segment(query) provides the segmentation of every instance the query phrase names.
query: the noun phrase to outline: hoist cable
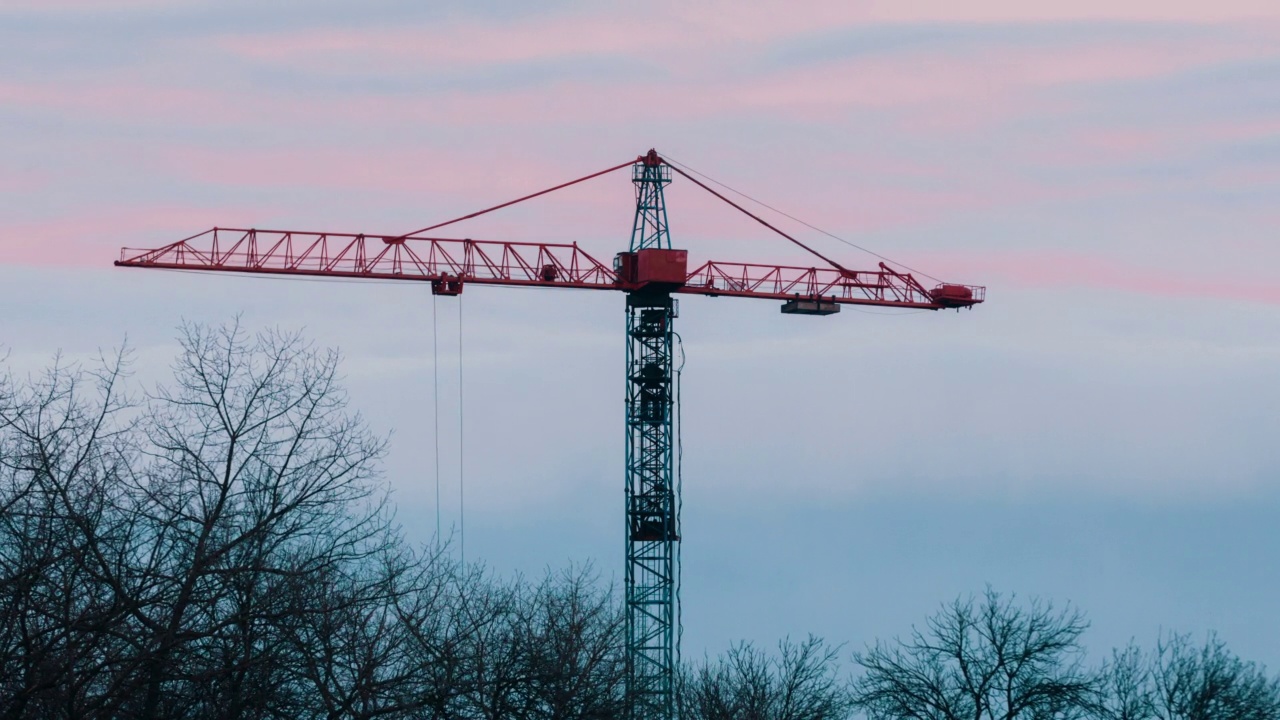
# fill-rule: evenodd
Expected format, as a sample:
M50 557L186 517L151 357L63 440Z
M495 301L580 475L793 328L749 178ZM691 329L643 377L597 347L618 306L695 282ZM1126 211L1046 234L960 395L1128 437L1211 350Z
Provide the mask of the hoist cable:
M462 296L458 295L458 393L459 403L458 407L459 447L459 530L460 560L465 565L465 485L464 462L465 454L464 431L463 368L463 319Z
M680 354L680 363L675 371L675 400L676 460L675 464L676 514L676 524L677 532L682 532L681 518L683 505L682 474L682 461L683 455L682 430L681 381L686 358L681 335L673 332ZM675 646L676 666L680 667L681 659L680 651L683 633L681 591L682 581L682 542L676 542L675 572L676 638Z
M432 309L433 389L434 418L433 423L435 455L436 537L436 544L438 549L442 541L441 523L440 451L439 412L438 333L438 320L436 294L432 294Z

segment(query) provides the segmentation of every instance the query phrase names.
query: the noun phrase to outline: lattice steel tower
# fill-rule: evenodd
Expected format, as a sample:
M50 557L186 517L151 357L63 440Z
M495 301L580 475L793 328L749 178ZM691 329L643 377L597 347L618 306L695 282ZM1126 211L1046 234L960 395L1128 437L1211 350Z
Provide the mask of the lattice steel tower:
M627 536L626 541L627 684L632 720L669 720L675 717L676 595L679 571L675 546L678 541L678 502L674 451L673 322L678 310L669 288L657 282L627 294L626 481ZM632 167L637 203L630 248L637 260L657 254L638 255L643 249L671 250L663 188L671 181L670 169L652 150Z

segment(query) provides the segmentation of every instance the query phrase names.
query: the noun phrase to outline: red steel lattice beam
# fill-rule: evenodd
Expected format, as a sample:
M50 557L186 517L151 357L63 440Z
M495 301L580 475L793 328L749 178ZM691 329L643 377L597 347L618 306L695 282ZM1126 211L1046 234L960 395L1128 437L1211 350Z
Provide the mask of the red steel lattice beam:
M615 271L574 244L528 243L479 240L276 230L216 228L153 250L123 249L117 266L186 270L425 281L632 291L638 287L621 281ZM711 261L694 269L674 293L775 299L816 298L833 303L932 309L970 305L984 300L984 287L964 286L971 294L970 302L939 302L938 287L930 292L909 274L898 273L882 263L877 271L864 271Z

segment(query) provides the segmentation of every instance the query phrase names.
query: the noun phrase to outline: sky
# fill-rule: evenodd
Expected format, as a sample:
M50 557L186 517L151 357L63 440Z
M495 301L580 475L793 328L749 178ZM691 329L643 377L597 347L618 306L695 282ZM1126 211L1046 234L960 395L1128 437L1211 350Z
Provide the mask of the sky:
M607 293L468 287L459 302L410 283L324 282L114 269L121 247L157 247L216 225L399 234L626 161L651 148L828 232L940 278L988 286L988 302L964 313L846 312L824 318L783 316L767 302L684 297L678 326L684 341L684 655L697 658L744 639L766 644L812 632L853 647L906 632L949 598L993 588L1079 606L1094 622L1086 641L1097 657L1133 638L1149 646L1160 631L1217 632L1242 656L1279 668L1280 446L1275 441L1280 390L1280 12L1273 0L1012 2L548 2L0 0L0 323L0 343L19 372L44 366L56 352L85 361L128 338L140 383L163 380L182 320L295 329L342 352L353 403L392 444L385 470L407 533L420 540L464 525L465 554L506 574L592 561L606 582L622 579L623 297ZM457 227L476 238L577 243L605 260L627 245L635 200L626 177L618 173ZM697 260L808 263L800 252L677 179L666 192L673 242ZM873 269L879 259L772 214L799 238L851 267Z

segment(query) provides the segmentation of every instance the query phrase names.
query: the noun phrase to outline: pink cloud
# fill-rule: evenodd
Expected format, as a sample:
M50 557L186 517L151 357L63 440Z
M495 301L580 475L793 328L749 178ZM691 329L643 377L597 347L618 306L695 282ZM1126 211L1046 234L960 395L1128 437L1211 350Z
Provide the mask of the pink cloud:
M1206 272L1191 274L1147 266L1134 265L1118 259L1063 251L1021 251L994 253L984 252L923 255L913 259L912 264L951 280L988 285L996 293L1001 286L1027 290L1055 291L1099 289L1129 292L1158 297L1239 301L1280 306L1280 282L1264 280L1245 274ZM1064 300L1069 301L1070 294L1063 294Z
M1221 144L1280 137L1280 117L1256 117L1193 122L1175 121L1159 125L1088 127L1070 132L1057 147L1040 155L1042 160L1062 165L1116 164L1126 162L1176 157L1188 152ZM1275 177L1264 170L1250 168L1234 171L1245 173L1248 178Z
M356 149L328 146L285 149L222 148L152 145L137 159L163 177L243 188L296 188L338 193L378 193L406 206L448 207L458 214L514 198L600 168L535 151L483 158L462 149L424 146ZM931 224L955 215L1053 199L1062 195L1010 177L985 177L961 186L948 182L943 168L905 163L891 152L826 158L826 165L794 166L795 181L784 183L784 190L793 188L807 176L836 173L853 166L877 179L808 187L799 197L779 199L792 213L829 222L847 234ZM580 239L618 230L632 212L631 186L623 170L463 226L449 232L477 232L504 239ZM745 237L771 237L753 222L680 179L669 202L681 235L710 240L733 240ZM332 229L381 233L409 229L383 226ZM1115 183L1091 186L1090 190L1104 194L1116 190ZM777 201L777 189L762 188L764 194ZM423 216L422 224L444 218ZM931 182L914 183L922 175Z
M0 246L0 264L61 265L106 265L119 258L120 247L157 247L226 221L228 214L235 214L224 208L159 205L137 205L133 206L90 209L52 219L5 223L5 239ZM244 208L237 213L244 217L262 216L263 210L259 208Z
M251 147L153 146L140 153L143 163L158 171L187 180L240 187L319 188L348 191L374 191L421 197L429 193L497 199L519 196L602 169L567 158L552 158L538 151L492 156L483 151L430 145L349 147L322 144L311 146L257 148ZM580 202L597 198L603 178L570 188L560 194L573 194ZM621 152L603 167L630 160L633 155ZM625 171L617 171L613 177L625 183Z
M870 0L856 5L865 12L864 18L869 21L890 22L1037 22L1093 20L1215 23L1256 19L1280 20L1280 12L1271 0L1227 0L1209 3L1198 0L1170 0L1163 2L1151 0L1076 0L1072 2L1026 2L1018 0L975 0L959 3L942 0L919 0L907 3L890 0Z
M756 8L711 28L714 18L677 6L669 14L689 13L701 19L690 23L667 23L668 17L584 16L544 18L523 26L448 24L442 26L360 30L313 30L257 35L223 36L210 41L220 52L336 73L359 69L408 74L439 67L454 71L469 64L519 63L540 58L606 53L666 59L671 75L651 80L607 81L570 80L513 89L437 92L424 95L349 92L340 103L320 96L93 78L61 85L0 83L0 103L72 113L199 126L235 126L287 123L313 125L469 125L518 116L524 123L563 126L567 118L576 123L620 124L642 120L647 108L660 108L664 117L692 119L767 113L784 119L829 122L863 109L918 111L900 120L907 126L934 132L949 124L959 129L988 124L1033 107L1043 110L1054 101L1041 92L1028 102L1027 93L1063 85L1149 78L1204 65L1269 54L1276 45L1265 38L1206 41L1173 40L1111 45L988 48L958 52L933 49L846 59L759 74L746 80L723 72L736 58L724 45L821 27L858 15L843 4L829 4L812 17L793 12L774 17Z
M466 20L407 27L375 27L364 29L314 29L281 33L223 36L214 40L219 47L245 58L341 72L377 68L386 72L415 72L425 68L514 63L561 58L602 55L639 57L687 76L690 56L714 56L736 46L756 44L840 28L899 23L1031 23L1107 20L1210 23L1268 20L1280 22L1280 13L1270 0L1226 0L1222 2L1114 2L1086 0L1070 3L1034 3L997 0L958 3L947 0L834 2L827 0L743 3L726 1L688 3L669 0L631 10L621 6L569 15L551 14L515 22Z
M22 109L50 111L68 114L87 114L108 119L157 123L180 122L197 125L222 124L241 124L279 119L281 115L290 111L289 102L279 102L270 95L248 92L230 92L207 88L140 82L136 80L120 81L109 78L95 78L71 83L24 83L13 81L0 81L0 104Z
M372 68L413 73L444 66L453 69L472 64L492 65L596 54L628 54L642 51L646 45L669 48L680 43L680 33L649 36L614 18L569 17L536 20L519 26L490 23L463 22L451 25L360 29L325 28L265 35L243 34L214 38L215 45L232 54L246 58L313 69L338 70L368 70Z
M6 0L4 10L11 12L22 12L37 13L114 12L140 10L172 9L182 7L190 7L193 3L181 3L174 0Z
M827 64L789 70L731 88L727 94L738 106L775 109L785 108L802 117L859 107L891 108L926 104L989 107L991 117L1008 116L1013 98L1028 91L1063 86L1153 78L1200 66L1264 55L1270 46L1233 42L1208 42L1200 40L1120 45L1059 46L1047 48L1017 47L993 47L961 52L926 51L843 60Z
M459 92L421 96L350 93L339 102L331 98L206 87L95 79L91 81L53 85L32 83L0 82L0 104L18 108L152 124L180 123L193 127L285 126L328 127L344 125L364 129L381 126L407 127L476 125L517 116L524 122L563 125L566 116L582 123L636 119L634 106L675 100L672 115L697 116L718 110L716 101L694 87L675 94L670 87L654 83L630 85L559 82L544 88L482 93ZM689 98L690 103L681 103L681 96Z
M861 14L844 3L813 3L804 12L786 4L719 5L712 12L704 5L669 3L629 10L623 6L610 6L608 12L590 11L573 15L551 14L514 23L470 20L408 27L324 28L281 33L226 35L213 39L216 46L241 57L305 68L342 71L378 69L387 72L411 73L438 67L484 66L599 55L636 57L674 69L689 69L688 56L706 57L729 46L763 42L843 25L859 24Z
M17 193L38 191L47 188L50 182L50 176L47 172L35 169L29 170L22 170L0 167L0 192L7 193Z
M1207 65L1270 55L1275 38L1256 36L1218 40L1174 39L1123 44L1060 45L1043 48L997 47L959 51L931 49L852 58L762 73L744 80L722 72L738 57L724 48L741 40L823 27L822 18L836 22L844 11L838 4L815 17L768 23L759 15L759 27L735 18L704 34L699 24L673 23L658 30L664 19L581 17L541 19L528 26L481 26L361 30L326 30L263 36L222 37L215 42L227 52L316 70L414 73L440 66L448 69L600 53L637 57L668 65L668 78L625 82L568 80L531 88L435 93L429 100L407 96L367 96L341 107L315 107L312 112L367 122L371 115L408 121L456 124L519 115L525 122L562 125L568 117L575 122L620 123L634 120L648 108L663 108L664 116L697 119L719 116L766 113L792 120L830 122L858 109L928 109L904 121L916 129L935 131L945 124L967 129L1007 118L1029 106L1051 111L1052 97L1040 92L1029 104L1027 94L1060 86L1145 79Z
M931 50L849 59L757 75L747 81L720 77L720 49L843 24L908 20L915 13L886 3L815 4L812 15L757 3L718 15L705 5L673 5L655 15L548 17L520 27L451 23L427 30L311 31L216 39L225 51L273 62L331 61L338 66L363 56L375 64L407 61L411 70L433 63L451 68L470 62L516 62L581 53L662 53L690 67L671 79L622 82L563 81L538 88L411 95L353 93L337 98L96 78L59 86L0 81L0 104L145 124L263 128L346 127L376 138L383 129L509 125L515 117L523 127L619 127L618 136L652 119L643 108L658 108L663 120L767 116L791 121L840 122L867 108L886 111L908 135L926 129L929 142L940 142L975 123L1006 119L1031 107L1042 113L1053 96L1038 90L1066 85L1152 77L1204 64L1256 56L1275 47L1255 42L1170 41L1039 49L1020 47L957 51ZM546 161L551 150L524 153L450 148L443 139L433 146L315 146L273 149L176 147L152 142L137 151L142 166L162 177L249 187L317 189L339 194L345 189L402 195L448 194L467 210L594 169ZM974 211L1092 197L1139 188L1117 180L1068 189L1039 187L1017 176L1017 169L979 170L967 185L955 183L955 168L920 166L908 173L934 175L939 182L905 183L902 153L889 149L877 156L837 159L900 181L867 187L852 183L813 189L788 209L811 219L838 207L840 233L924 225ZM1187 140L1138 130L1108 128L1062 138L1060 162L1146 156ZM148 221L112 216L130 235L164 230L157 244L215 224L249 224L262 213L211 211L183 223L163 209ZM560 211L587 226L614 228L616 199L629 191L594 185L575 190L575 211ZM101 223L99 216L25 226L41 242L6 252L6 258L43 258L44 250ZM721 215L693 213L681 216L682 233L728 240L737 232ZM963 10L933 4L937 18L1032 13L1008 3L980 2ZM499 218L485 230L497 237L548 239L556 224L533 227ZM1219 133L1272 133L1276 125L1243 120ZM1214 4L1225 19L1249 4ZM337 228L381 232L409 229L389 227ZM904 137L889 131L886 146ZM1088 1L1071 12L1092 12Z

